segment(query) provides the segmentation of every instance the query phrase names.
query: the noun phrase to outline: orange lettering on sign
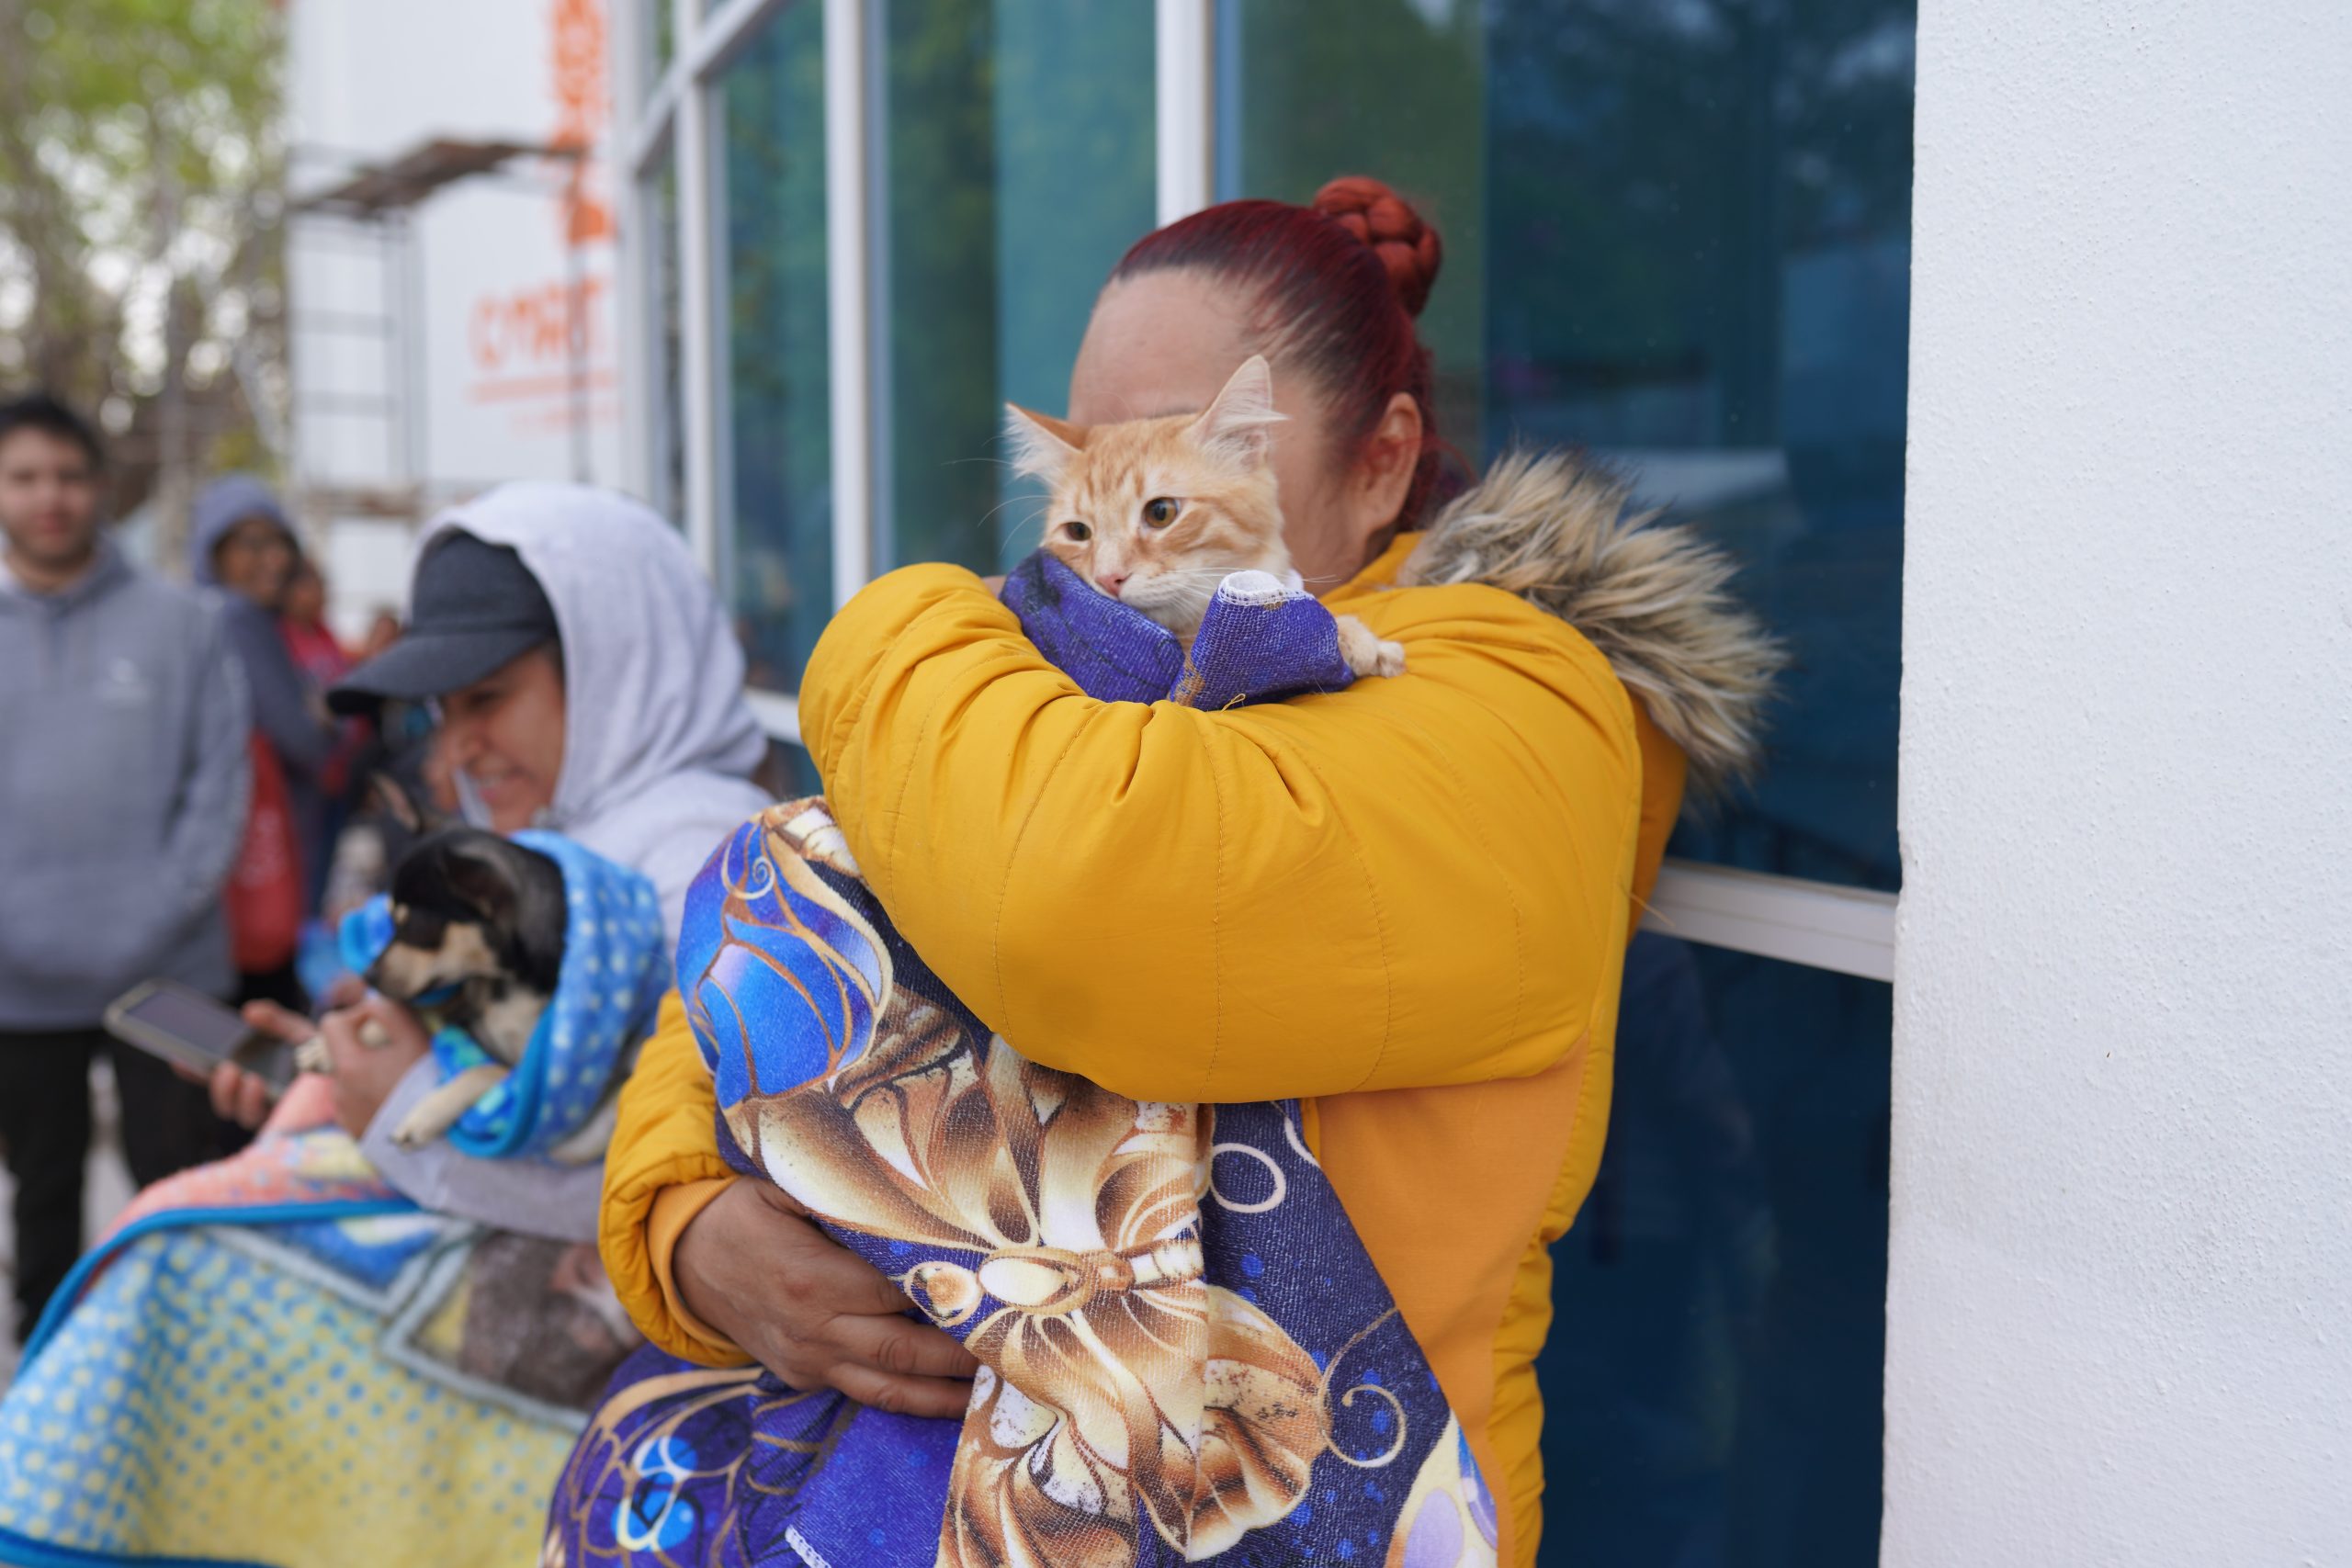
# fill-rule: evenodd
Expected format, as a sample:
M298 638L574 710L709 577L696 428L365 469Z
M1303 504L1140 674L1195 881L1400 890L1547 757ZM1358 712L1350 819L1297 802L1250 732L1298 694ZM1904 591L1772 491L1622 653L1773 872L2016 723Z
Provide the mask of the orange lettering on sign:
M551 52L558 119L551 140L554 146L578 149L584 154L593 147L606 120L606 33L605 14L597 0L555 0L552 15ZM616 229L610 206L600 194L589 188L584 158L572 164L563 204L566 243L574 245L612 238Z
M468 345L475 367L485 375L522 367L565 367L571 361L576 342L578 358L586 363L609 351L598 320L598 307L609 283L603 276L588 276L572 284L554 280L505 294L487 294L475 299L467 317Z

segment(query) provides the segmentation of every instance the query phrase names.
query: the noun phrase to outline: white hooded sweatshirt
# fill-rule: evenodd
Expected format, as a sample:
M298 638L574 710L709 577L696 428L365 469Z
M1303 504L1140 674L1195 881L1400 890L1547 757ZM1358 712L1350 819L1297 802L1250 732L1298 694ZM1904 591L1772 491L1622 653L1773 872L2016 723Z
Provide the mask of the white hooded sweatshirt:
M675 530L647 506L610 491L572 484L520 480L502 485L435 518L419 552L452 528L514 550L546 592L557 618L565 670L567 740L553 802L536 823L653 879L674 944L687 887L718 840L771 801L750 779L764 757L768 743L743 698L745 658L717 595ZM486 824L477 802L467 799L468 818Z
M451 528L514 550L546 593L557 619L565 676L565 750L552 803L535 823L651 878L661 903L667 939L674 947L688 886L721 840L772 801L751 779L768 745L742 694L746 661L718 598L675 530L647 506L607 491L567 483L520 481L503 484L438 515L421 540L419 555ZM363 1149L389 1181L427 1208L530 1234L593 1241L602 1179L597 1165L562 1172L529 1162L472 1160L441 1142L411 1153L392 1144L389 1132L436 1079L429 1057L412 1069L371 1122ZM486 827L487 815L459 777L467 818Z

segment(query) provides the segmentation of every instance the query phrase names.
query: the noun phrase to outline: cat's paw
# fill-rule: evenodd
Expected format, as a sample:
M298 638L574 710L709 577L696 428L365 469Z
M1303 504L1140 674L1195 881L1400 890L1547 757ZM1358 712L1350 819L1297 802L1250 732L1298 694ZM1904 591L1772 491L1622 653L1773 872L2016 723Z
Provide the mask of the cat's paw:
M1380 640L1363 623L1352 616L1337 617L1340 648L1342 658L1355 675L1392 677L1404 673L1406 662L1405 652L1400 644Z
M293 1046L293 1062L300 1072L331 1076L333 1072L333 1057L325 1043L323 1034L315 1033Z

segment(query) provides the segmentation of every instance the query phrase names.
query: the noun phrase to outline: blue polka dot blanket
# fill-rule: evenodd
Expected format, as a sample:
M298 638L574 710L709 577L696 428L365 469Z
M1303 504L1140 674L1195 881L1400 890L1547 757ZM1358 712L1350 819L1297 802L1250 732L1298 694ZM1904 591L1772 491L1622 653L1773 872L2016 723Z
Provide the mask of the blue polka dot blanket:
M448 1130L447 1138L462 1153L480 1158L541 1157L594 1120L651 1024L666 979L665 950L656 892L650 879L551 832L525 829L511 836L514 841L553 859L563 875L567 908L564 955L556 988L517 1064ZM345 916L339 935L345 965L365 974L392 940L389 899L379 895ZM493 1060L464 1030L447 1026L436 1032L431 1046L442 1081Z
M785 1385L760 1369L709 1371L646 1348L627 1361L564 1468L541 1561L550 1564L781 1564L821 1568L1096 1568L1357 1562L1396 1568L1459 1568L1495 1562L1496 1506L1428 1362L1304 1139L1295 1101L1215 1106L1138 1102L1025 1060L956 998L895 932L821 800L774 807L723 843L690 894L677 980L718 1090L722 1148L739 1168L781 1186L982 1363L960 1421L895 1416ZM1172 637L1035 557L1005 590L1034 640L1098 698L1227 704L1345 684L1330 616L1306 595L1250 583L1213 609L1188 661Z

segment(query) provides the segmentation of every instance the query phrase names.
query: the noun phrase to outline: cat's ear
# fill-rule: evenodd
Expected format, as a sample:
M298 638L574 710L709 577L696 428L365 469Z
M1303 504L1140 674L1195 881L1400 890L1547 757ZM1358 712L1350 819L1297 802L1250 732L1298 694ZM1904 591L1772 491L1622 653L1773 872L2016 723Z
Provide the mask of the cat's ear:
M1086 428L1007 402L1005 434L1015 471L1057 483L1070 460L1085 446Z
M1286 418L1273 409L1271 367L1262 355L1250 357L1236 370L1206 410L1188 428L1188 434L1204 451L1246 467L1258 467L1267 462L1271 451L1272 425Z

